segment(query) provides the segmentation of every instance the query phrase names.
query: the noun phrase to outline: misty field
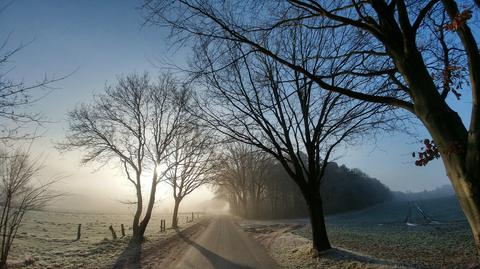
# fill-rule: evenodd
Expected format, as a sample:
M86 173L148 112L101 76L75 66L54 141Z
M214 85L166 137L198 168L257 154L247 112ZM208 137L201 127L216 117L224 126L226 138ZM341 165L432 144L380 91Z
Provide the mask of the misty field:
M327 229L331 242L336 249L315 258L311 256L311 232L308 219L251 221L247 220L238 221L241 228L249 232L267 248L278 263L286 268L429 268L472 268L477 265L475 245L468 225L455 197L448 197L410 202L406 201L394 201L385 203L359 211L327 216ZM408 226L405 221L409 211L409 206L418 204L422 211L434 220L434 224L427 224L422 214L413 209Z
M377 258L393 260L417 268L467 268L475 263L476 250L469 227L455 197L447 197L438 199L422 200L417 202L426 213L439 223L428 225L422 224L423 218L418 214L412 214L411 225L406 225L405 221L409 206L409 202L399 201L382 204L368 209L356 212L327 217L327 227L332 243L336 246ZM305 237L310 237L308 225L294 232Z
M101 214L79 213L64 213L44 211L32 211L27 215L14 243L10 263L16 267L37 268L108 268L112 265L126 247L130 236L132 232L131 227L132 216L127 214ZM150 241L154 242L164 237L171 235L175 232L169 228L171 224L171 215L153 215L146 232L147 246ZM187 216L191 220L191 213L179 214L179 221L180 227L190 225L186 220ZM80 240L76 241L77 224L82 224L82 235ZM160 233L160 219L165 219L167 231ZM115 228L118 239L112 241L112 235L109 229L110 224ZM122 238L120 227L122 223L125 227L126 238Z
M379 259L390 260L410 268L468 268L475 262L475 249L468 225L454 197L447 197L416 202L424 212L436 220L437 224L429 225L422 224L423 218L418 212L411 213L410 225L404 224L411 203L404 201L398 201L381 204L361 211L336 215L327 217L328 232L334 246ZM37 211L27 215L14 246L11 260L20 267L33 268L110 268L126 247L131 231L131 215L97 214L80 214ZM273 221L241 221L254 228L258 234L284 227L281 223L296 227L291 232L295 235L310 239L310 231L307 220ZM147 239L146 246L175 232L169 229L164 233L160 233L160 220L165 218L167 228L171 225L170 215L154 215L146 232ZM120 224L125 224L127 236L113 241L108 227L112 224L120 238ZM191 218L191 213L180 214L179 220L180 226L187 227L186 218ZM75 242L77 225L82 223L82 238ZM35 260L32 265L24 266L29 259ZM301 255L299 251L289 255Z

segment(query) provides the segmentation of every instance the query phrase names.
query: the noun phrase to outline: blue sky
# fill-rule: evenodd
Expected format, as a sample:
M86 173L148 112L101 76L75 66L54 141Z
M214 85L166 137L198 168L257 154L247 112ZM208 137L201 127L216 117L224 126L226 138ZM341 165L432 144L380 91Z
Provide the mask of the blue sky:
M65 180L65 188L79 192L93 188L80 183L86 177L91 177L91 184L112 184L118 175L111 171L103 171L92 174L92 168L78 168L79 152L61 156L54 150L53 143L62 138L65 127L65 116L67 111L78 103L90 100L94 92L102 91L104 85L115 81L117 75L125 74L135 71L139 72L148 71L153 75L159 71L157 64L164 61L170 61L180 65L184 64L189 52L187 48L180 50L170 49L167 38L169 30L150 27L142 27L142 19L139 7L142 1L114 0L15 0L0 16L0 38L6 37L11 31L11 37L8 44L11 48L34 40L16 55L11 63L13 69L10 73L10 77L30 82L40 79L44 76L62 76L75 71L71 76L55 85L58 89L30 109L43 112L53 123L49 124L44 138L37 143L36 150L50 156L46 164L53 171L62 171L73 176ZM448 183L442 163L438 160L423 168L415 167L411 152L419 149L421 145L412 137L399 133L392 135L384 135L375 143L368 140L362 145L344 148L338 162L353 168L360 168L368 174L379 179L393 190L410 190L415 191L432 188ZM461 101L451 100L464 118L468 119L469 98L467 93ZM418 137L423 138L429 137L419 124ZM103 181L108 183L99 183L99 177Z

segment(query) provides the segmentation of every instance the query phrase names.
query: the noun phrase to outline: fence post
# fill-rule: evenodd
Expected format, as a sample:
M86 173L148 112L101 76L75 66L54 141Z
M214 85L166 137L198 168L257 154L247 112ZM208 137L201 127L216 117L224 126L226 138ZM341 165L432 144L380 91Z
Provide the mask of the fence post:
M125 231L124 226L125 225L121 224L121 230L122 238L125 237Z
M76 241L80 240L81 236L81 224L78 224L77 232L77 236L75 241Z
M117 236L114 229L112 225L110 225L109 230L111 231L112 237L114 240L117 239Z

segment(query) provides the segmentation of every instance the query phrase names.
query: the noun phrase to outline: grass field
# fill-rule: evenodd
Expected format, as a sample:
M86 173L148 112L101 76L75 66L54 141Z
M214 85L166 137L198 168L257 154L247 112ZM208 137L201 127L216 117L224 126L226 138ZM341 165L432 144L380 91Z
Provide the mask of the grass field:
M337 215L327 217L327 227L332 245L379 259L387 259L416 268L468 268L475 263L475 250L471 234L467 223L455 197L448 197L416 202L423 211L438 222L434 225L425 225L423 216L413 209L409 220L414 226L405 225L405 219L409 209L409 202L398 201L382 204L365 210ZM29 268L108 268L125 249L131 229L131 215L79 214L51 212L44 212L31 212L26 218L13 247L11 259L13 263L21 264L27 258L36 260ZM164 233L159 233L160 219L165 219L169 228L171 215L154 215L146 233L147 238L152 242L172 234L172 229ZM293 233L310 239L310 229L307 220L288 220L285 225L299 224ZM120 237L120 224L125 224L127 237L113 241L108 227L112 224ZM248 221L250 226L278 227L278 221ZM82 223L82 239L75 242L77 225ZM186 226L185 219L192 214L180 214L179 219L181 225Z
M424 219L418 212L412 211L411 226L405 224L405 220L409 206L409 202L397 201L383 204L361 211L327 217L327 228L333 245L368 255L377 258L394 260L418 268L468 268L475 264L475 249L469 227L455 197L445 197L436 199L415 201L427 214L439 222L434 225L424 225ZM310 229L308 224L294 233L310 238Z
M26 215L11 252L10 263L18 267L22 267L26 260L35 260L28 268L101 268L108 267L119 255L125 248L128 242L128 238L132 231L131 227L132 215L112 214L63 213L44 211L35 211ZM167 229L171 223L171 215L153 215L146 232L147 240L153 241L171 234L173 230L160 233L160 220L165 219ZM126 237L113 240L108 228L111 224L116 231L117 236L121 238L120 225L124 224L126 231ZM191 213L179 214L180 226L187 226L186 217L191 218ZM82 236L79 241L75 241L78 224L82 224Z

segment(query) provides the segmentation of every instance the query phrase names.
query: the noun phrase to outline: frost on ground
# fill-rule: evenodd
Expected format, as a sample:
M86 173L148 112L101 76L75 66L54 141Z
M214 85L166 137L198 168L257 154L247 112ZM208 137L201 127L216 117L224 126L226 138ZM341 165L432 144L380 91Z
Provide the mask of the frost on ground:
M30 212L22 226L14 243L8 263L10 268L66 268L111 268L115 262L124 252L128 245L131 233L131 216L127 215L99 214L81 214L50 212ZM160 233L160 219L166 219L166 228L170 225L169 221L171 217L167 215L158 215L153 217L146 232L146 242L142 245L142 249L148 249L157 244L161 241L174 235L176 231L169 229L164 232ZM180 228L184 229L196 222L186 222L186 217L191 215L187 214L179 216ZM75 241L77 224L82 224L82 236L80 240ZM113 240L108 228L111 224L114 228L119 239ZM121 238L120 224L125 226L126 237Z
M311 230L307 220L269 221L251 221L240 223L244 228L266 243L273 256L279 259L279 263L285 262L289 267L291 263L298 263L299 268L314 268L321 265L325 268L347 267L356 268L370 267L392 266L383 264L383 260L396 261L414 268L480 268L477 253L470 229L456 198L454 196L424 200L415 201L431 217L437 221L426 225L421 215L409 220L409 225L404 221L410 205L409 201L392 201L359 211L327 216L326 221L330 241L337 249L318 258L312 259L307 255L310 251L309 243L311 238ZM364 258L375 257L373 264L371 260L364 260Z
M306 226L305 221L300 221L296 224L291 221L279 221L277 224L270 221L264 223L257 221L252 222L246 221L240 221L238 225L246 231L251 233L270 253L280 266L287 268L376 268L380 269L387 268L410 268L394 261L377 259L339 248L335 248L331 250L324 252L319 255L313 253L311 240L291 232Z

